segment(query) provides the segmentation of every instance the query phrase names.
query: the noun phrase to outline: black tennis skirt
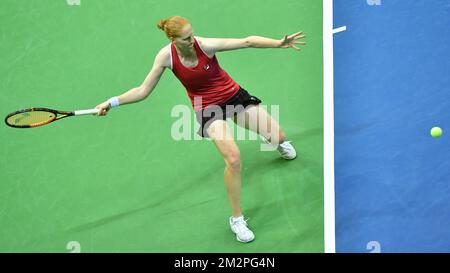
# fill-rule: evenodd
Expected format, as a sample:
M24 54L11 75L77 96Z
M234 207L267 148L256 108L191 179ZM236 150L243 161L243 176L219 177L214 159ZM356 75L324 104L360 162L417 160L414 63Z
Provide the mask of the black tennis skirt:
M212 122L216 120L225 120L234 116L245 109L248 105L257 105L261 103L261 100L258 98L249 94L246 90L241 87L236 94L224 103L217 105L210 105L200 111L196 112L196 118L199 124L200 124L200 128L197 133L198 134L203 137L209 138L207 131L207 129Z

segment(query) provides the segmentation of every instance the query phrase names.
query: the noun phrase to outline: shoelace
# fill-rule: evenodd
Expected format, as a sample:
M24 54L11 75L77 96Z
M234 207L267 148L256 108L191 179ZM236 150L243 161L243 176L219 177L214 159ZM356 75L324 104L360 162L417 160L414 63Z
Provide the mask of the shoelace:
M247 224L247 221L251 218L247 218L246 220L244 219L236 221L233 221L232 219L232 225L236 227L240 231L238 232L242 231L246 231L245 232L249 231ZM241 229L242 227L243 225L243 229Z
M280 150L279 148L281 147L283 152L285 152L286 149L291 150L292 150L290 146L284 145L285 143L289 143L289 144L293 141L284 141L284 142L278 145L279 146L278 149Z
M289 144L293 141L288 140L290 141L284 141L283 143L279 144L279 146L283 146L285 143L289 143Z

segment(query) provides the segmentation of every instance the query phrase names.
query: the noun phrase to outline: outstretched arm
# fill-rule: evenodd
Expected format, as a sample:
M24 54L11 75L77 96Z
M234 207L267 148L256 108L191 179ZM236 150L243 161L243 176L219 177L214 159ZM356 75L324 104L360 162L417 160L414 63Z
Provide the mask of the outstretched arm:
M213 38L200 38L199 40L202 47L209 54L213 55L217 52L240 49L243 48L293 48L299 51L301 49L294 45L300 44L304 45L307 43L298 41L300 39L305 38L302 31L291 35L285 35L285 37L279 40L258 36L250 36L245 38L239 39Z
M153 66L151 70L141 85L138 87L133 88L126 92L116 97L116 102L120 105L128 104L138 102L145 99L153 91L160 79L162 75L165 70L165 68L169 66L167 53L163 48L158 54L155 59ZM112 106L110 99L96 106L96 108L100 110L99 115L106 115Z

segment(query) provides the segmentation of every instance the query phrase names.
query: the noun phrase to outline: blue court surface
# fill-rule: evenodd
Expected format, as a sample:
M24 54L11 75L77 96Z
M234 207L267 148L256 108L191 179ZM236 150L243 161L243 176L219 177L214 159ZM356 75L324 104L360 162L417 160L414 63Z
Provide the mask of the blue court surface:
M450 252L450 50L450 0L418 0L414 1L398 0L334 0L334 28L346 26L346 31L334 33L335 166L336 252ZM438 126L445 130L441 138L431 138L430 128Z

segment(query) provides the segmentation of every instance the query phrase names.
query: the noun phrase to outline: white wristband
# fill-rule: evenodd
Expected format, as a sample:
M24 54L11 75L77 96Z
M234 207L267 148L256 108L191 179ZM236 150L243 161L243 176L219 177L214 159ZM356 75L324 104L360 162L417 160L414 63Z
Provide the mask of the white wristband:
M112 108L114 108L120 105L119 102L118 98L117 97L113 97L108 100L108 101L110 104Z

